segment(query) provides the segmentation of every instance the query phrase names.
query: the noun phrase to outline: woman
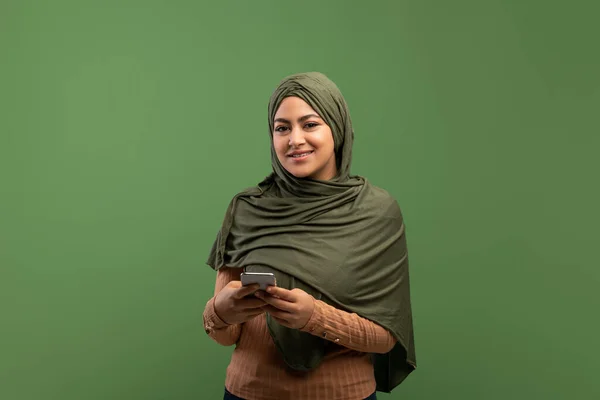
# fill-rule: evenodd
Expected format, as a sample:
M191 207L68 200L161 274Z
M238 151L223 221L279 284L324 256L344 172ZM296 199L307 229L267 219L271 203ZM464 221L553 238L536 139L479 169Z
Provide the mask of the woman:
M293 75L283 79L271 97L268 110L273 173L257 185L236 195L230 204L207 263L218 272L214 296L205 304L204 321L207 334L220 345L236 345L227 371L225 399L272 400L287 399L376 399L376 391L391 392L416 366L413 336L406 243L403 219L396 201L385 191L372 185L364 178L350 175L351 154L354 133L347 105L337 86L323 74L314 72ZM266 291L240 285L240 273L244 271L275 273L278 285Z

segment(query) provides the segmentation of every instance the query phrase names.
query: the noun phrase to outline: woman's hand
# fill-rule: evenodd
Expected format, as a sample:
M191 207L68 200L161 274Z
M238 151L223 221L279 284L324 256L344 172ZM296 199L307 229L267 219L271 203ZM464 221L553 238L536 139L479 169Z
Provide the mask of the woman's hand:
M303 290L299 289L294 289L290 291L279 287L269 287L266 293L260 291L254 294L268 304L263 307L278 323L289 328L296 329L301 329L309 322L314 310L314 298Z
M243 323L254 318L266 311L262 308L267 305L264 301L251 295L258 290L260 286L258 284L246 286L242 286L241 281L231 281L216 295L214 303L215 313L225 322L231 325Z

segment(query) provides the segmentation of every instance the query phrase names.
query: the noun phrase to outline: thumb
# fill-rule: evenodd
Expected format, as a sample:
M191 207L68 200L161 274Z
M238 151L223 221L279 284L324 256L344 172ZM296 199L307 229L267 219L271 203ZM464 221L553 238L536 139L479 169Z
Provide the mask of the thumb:
M256 291L260 288L260 284L253 284L246 286L242 286L237 289L236 290L234 297L238 299L241 299L251 294Z

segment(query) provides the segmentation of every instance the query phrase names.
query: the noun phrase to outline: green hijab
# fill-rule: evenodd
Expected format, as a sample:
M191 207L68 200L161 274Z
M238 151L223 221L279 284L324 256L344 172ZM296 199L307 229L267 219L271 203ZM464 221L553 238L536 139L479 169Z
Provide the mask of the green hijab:
M305 100L332 129L338 174L330 181L294 177L280 164L271 140L272 173L256 186L238 193L230 203L221 228L213 245L207 263L215 270L225 267L243 267L246 271L272 272L276 275L278 286L288 289L299 288L328 304L371 320L389 330L398 342L388 354L372 354L378 391L389 392L403 381L416 367L410 296L408 262L404 221L398 204L386 191L371 184L363 177L350 175L354 133L347 105L337 86L322 73L313 72L291 75L282 81L271 96L268 108L269 132L272 140L274 117L281 102L287 97L295 96ZM282 326L267 314L269 332L288 367L297 372L307 372L317 367L330 350L338 345L315 335Z

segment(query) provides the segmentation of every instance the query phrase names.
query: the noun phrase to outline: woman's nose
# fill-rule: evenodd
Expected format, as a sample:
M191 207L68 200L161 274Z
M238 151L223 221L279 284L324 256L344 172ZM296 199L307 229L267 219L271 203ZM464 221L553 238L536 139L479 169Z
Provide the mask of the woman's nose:
M289 144L291 147L295 147L301 145L305 143L305 140L304 135L301 129L297 128L292 128L289 138Z

